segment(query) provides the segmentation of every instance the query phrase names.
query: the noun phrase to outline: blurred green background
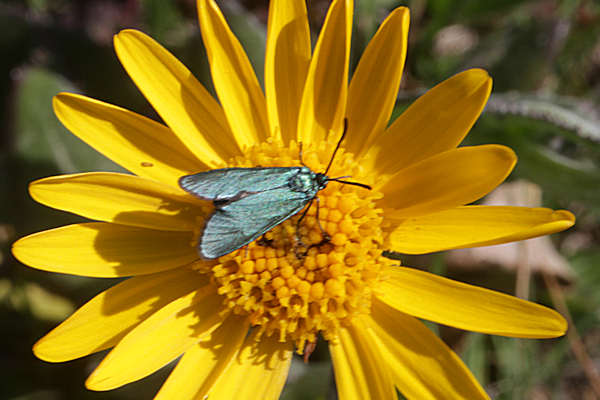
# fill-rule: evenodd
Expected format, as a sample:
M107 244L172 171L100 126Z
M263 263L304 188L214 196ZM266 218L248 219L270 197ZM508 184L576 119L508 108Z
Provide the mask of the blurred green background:
M513 147L520 160L507 185L487 201L566 208L576 213L576 227L550 238L491 249L402 258L403 263L534 300L569 314L574 326L568 337L552 340L521 340L486 336L433 325L429 326L454 348L495 399L594 399L600 397L600 324L600 13L600 2L592 0L417 0L401 2L390 0L356 0L352 58L352 68L382 19L398 4L411 7L411 26L407 62L395 116L427 88L471 66L486 68L494 78L494 93L485 111L467 139L467 144L500 143ZM53 115L50 98L60 91L73 91L116 104L159 119L123 71L112 49L112 35L124 28L138 28L153 36L177 56L210 88L209 70L200 38L194 0L1 0L0 5L0 103L2 131L0 150L0 316L1 370L0 399L130 399L151 398L169 372L172 365L143 380L111 392L97 393L85 390L84 381L105 352L67 363L51 364L36 359L30 350L33 343L91 297L114 284L115 280L92 279L42 272L21 266L10 254L10 246L16 237L78 221L79 217L46 208L33 202L27 194L27 183L54 174L101 170L120 171L120 167L98 154L62 127ZM263 0L219 1L231 26L244 45L262 82L265 34L268 3ZM320 344L307 365L295 361L282 399L335 399L335 391L326 346ZM330 1L308 1L314 41Z

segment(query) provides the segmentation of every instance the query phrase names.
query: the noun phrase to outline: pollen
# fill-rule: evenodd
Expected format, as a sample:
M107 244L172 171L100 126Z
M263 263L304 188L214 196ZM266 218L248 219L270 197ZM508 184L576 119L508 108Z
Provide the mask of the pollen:
M339 327L357 316L370 312L371 296L381 278L380 272L388 265L398 262L382 257L384 234L381 228L382 212L376 205L376 200L381 198L381 194L375 191L332 181L321 191L302 219L303 210L267 232L263 238L218 259L212 267L212 276L220 294L224 296L224 305L236 314L248 316L259 335L274 336L281 341L293 341L300 355L306 345L315 341L320 334L327 340L335 340ZM244 167L299 166L303 163L315 172L324 172L336 145L331 142L323 142L313 147L304 145L302 163L299 159L299 146L293 142L287 147L276 141L268 141L248 149L245 156L232 161L229 166ZM350 176L352 181L371 185L375 178L366 174L349 153L340 148L327 175L331 177Z

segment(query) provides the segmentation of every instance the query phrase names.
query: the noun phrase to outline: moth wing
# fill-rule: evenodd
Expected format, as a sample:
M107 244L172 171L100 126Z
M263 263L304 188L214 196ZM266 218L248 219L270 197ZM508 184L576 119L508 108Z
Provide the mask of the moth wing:
M299 172L300 167L270 167L266 168L233 168L217 169L184 176L179 179L179 184L181 188L190 193L201 198L209 200L229 199L243 192L250 193L256 193L275 188L281 187L287 184L289 179Z
M216 210L207 222L199 244L199 249L202 256L209 259L217 258L233 251L253 241L270 229L289 218L301 210L311 199L307 194L292 191L287 188L279 188L247 196Z

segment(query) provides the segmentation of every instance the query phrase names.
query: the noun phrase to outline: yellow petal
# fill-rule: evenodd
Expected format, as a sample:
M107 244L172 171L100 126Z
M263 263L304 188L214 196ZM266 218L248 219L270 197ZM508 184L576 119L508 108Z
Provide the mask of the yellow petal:
M113 173L84 173L82 174L64 175L42 179L31 183L29 188L32 198L38 202L51 207L71 212L92 219L134 226L165 230L182 231L192 231L197 229L199 219L211 209L207 203L205 211L188 196L169 186L130 175Z
M347 150L357 155L362 154L364 150L370 146L374 137L378 136L386 127L394 106L402 75L406 54L410 14L406 7L398 7L387 17L371 40L361 58L350 83L346 113L349 133L345 143Z
M208 393L216 381L226 370L230 363L234 362L234 358L241 347L249 329L249 324L244 318L236 316L229 316L217 330L187 350L153 400L190 399L203 399Z
M549 338L561 336L566 332L567 324L563 317L552 309L508 295L483 288L466 284L414 269L401 267L393 267L388 270L389 279L380 284L379 299L393 308L416 317L466 330L511 337L534 338Z
M86 387L92 390L109 390L140 379L152 373L176 358L200 340L203 335L209 334L220 325L224 318L218 314L223 300L221 296L216 295L214 286L208 285L173 301L156 312L142 322L124 337L93 372L86 381Z
M139 176L167 183L176 187L179 177L206 168L177 138L170 129L163 125L125 109L76 94L62 93L54 97L53 104L55 113L64 126L81 139L107 157Z
M256 329L246 339L239 353L232 359L228 368L221 375L209 394L211 400L247 399L278 400L285 383L291 362L292 354L292 343L279 343L274 336L270 337L263 336L258 340Z
M383 185L380 189L384 194L382 206L396 209L393 214L397 218L401 218L426 214L467 204L479 199L499 185L511 172L516 162L516 156L512 150L507 147L498 145L485 145L481 146L463 147L445 152L424 160L400 171L389 178ZM383 178L379 182L385 182Z
M373 167L382 174L389 174L441 152L455 148L466 135L484 108L491 91L492 81L486 71L478 69L472 69L453 76L430 90L418 99L405 111L401 114L387 130L374 139L372 147L364 162L366 167Z
M352 325L338 329L337 340L328 342L334 368L334 372L338 395L340 400L395 399L396 395L388 368L383 362L382 354L372 345L369 334L363 320L358 317L352 321Z
M280 134L285 144L296 137L296 131L302 94L311 56L311 45L305 1L274 0L270 2L265 62L265 86L266 98L269 120L272 131L276 134Z
M504 206L466 206L399 221L397 226L390 235L390 245L393 250L401 253L414 254L419 254L451 249L492 245L521 240L562 231L572 226L576 219L570 212L563 210L556 211L545 208L512 207ZM395 222L394 213L392 212L385 217Z
M330 132L341 134L342 123L345 113L348 76L348 63L350 48L353 6L353 0L334 0L330 7L318 39L309 68L300 108L298 126L298 141L308 143L318 143L325 139Z
M395 385L406 398L425 400L450 399L463 400L489 399L486 393L457 355L429 329L418 320L393 309L374 298L369 319L369 331L372 345L376 346L384 359L385 367L389 370Z
M210 65L214 86L231 128L240 147L244 149L264 140L269 134L269 128L265 101L263 93L252 66L239 42L228 26L222 14L213 0L198 0L197 4L200 26L203 39Z
M47 271L94 277L119 277L148 274L171 269L190 263L198 258L192 234L188 232L159 231L106 223L85 223L66 226L33 234L20 239L13 244L12 252L18 260L31 267Z
M36 343L33 350L38 358L51 362L62 362L78 358L114 346L129 332L142 321L170 302L208 283L207 277L187 268L179 268L171 271L131 278L118 284L96 296Z
M151 38L141 32L134 30L123 30L114 37L115 50L123 66L141 91L165 122L196 157L209 168L222 167L229 158L240 153L221 107L189 70L164 48Z

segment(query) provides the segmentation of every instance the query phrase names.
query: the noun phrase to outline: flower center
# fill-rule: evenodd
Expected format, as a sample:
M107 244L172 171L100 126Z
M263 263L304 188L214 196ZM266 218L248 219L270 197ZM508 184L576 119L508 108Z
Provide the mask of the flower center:
M340 324L358 315L370 312L371 292L378 282L380 269L393 262L381 256L383 239L381 210L374 205L381 196L378 192L336 182L329 182L328 186L320 192L305 216L298 224L302 211L270 230L261 238L240 249L218 259L212 270L218 292L225 297L224 303L234 314L247 315L260 334L277 335L280 341L294 340L300 354L306 344L315 342L318 332L327 340L333 339ZM285 148L280 142L270 140L246 150L246 156L235 160L229 165L240 167L300 166L298 145L293 142ZM360 165L355 164L352 155L339 150L328 175L332 177L351 175L353 181L370 184L375 177L366 175ZM303 162L315 172L323 172L330 159L336 144L323 142L316 146L303 146Z

